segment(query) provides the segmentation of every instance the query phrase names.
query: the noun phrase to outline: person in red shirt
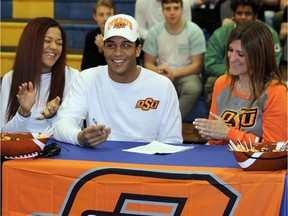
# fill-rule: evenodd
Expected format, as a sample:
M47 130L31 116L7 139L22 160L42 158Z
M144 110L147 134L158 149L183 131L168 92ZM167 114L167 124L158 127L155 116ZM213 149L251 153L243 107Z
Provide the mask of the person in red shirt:
M225 60L228 73L218 78L215 84L213 93L209 119L197 118L193 123L201 136L207 140L211 144L227 144L231 139L234 143L241 142L278 142L288 140L287 121L288 117L287 104L287 98L288 94L287 87L283 81L274 56L274 44L272 36L268 28L263 23L252 21L248 21L236 26L231 32L227 42L226 55Z

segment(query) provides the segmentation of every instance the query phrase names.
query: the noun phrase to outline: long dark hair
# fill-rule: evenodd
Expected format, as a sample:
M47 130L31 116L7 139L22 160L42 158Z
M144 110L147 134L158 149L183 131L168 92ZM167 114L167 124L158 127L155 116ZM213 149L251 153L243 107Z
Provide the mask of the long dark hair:
M46 33L48 29L52 27L56 27L60 29L62 37L63 43L62 48L62 52L59 58L55 64L52 68L51 73L51 79L49 95L47 101L53 100L58 95L61 99L64 91L65 83L65 76L66 54L66 47L67 41L65 32L58 22L53 19L49 17L40 17L31 20L24 29L19 41L14 62L12 79L8 103L7 112L7 121L9 121L16 113L19 106L18 100L16 96L18 92L18 88L22 83L31 81L37 91L40 91L42 68L42 60L43 46Z

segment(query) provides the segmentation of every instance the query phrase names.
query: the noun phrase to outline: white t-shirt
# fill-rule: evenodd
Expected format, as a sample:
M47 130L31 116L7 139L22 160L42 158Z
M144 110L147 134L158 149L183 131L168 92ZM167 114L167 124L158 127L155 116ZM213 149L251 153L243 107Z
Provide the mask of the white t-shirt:
M94 125L93 118L97 120L99 123L111 128L111 133L107 140L149 142L155 140L166 143L183 143L181 115L179 109L179 104L176 91L172 83L168 78L141 67L141 72L137 79L130 83L118 83L112 80L108 74L108 65L92 68L82 71L75 81L67 98L61 106L57 114L55 133L55 138L61 141L74 144L78 144L77 136L81 129L83 119L87 120L87 126Z
M52 123L55 118L40 120L35 119L40 116L40 112L45 109L47 100L49 95L50 84L51 78L51 73L46 73L41 75L41 87L39 95L36 93L36 101L32 108L30 117L25 117L21 116L17 111L15 115L11 120L7 122L7 108L13 71L10 71L3 77L1 89L1 132L28 132L39 133L45 130ZM62 101L64 101L67 94L70 88L75 77L79 75L79 71L73 68L67 67L65 69L65 85ZM35 89L36 92L38 91Z

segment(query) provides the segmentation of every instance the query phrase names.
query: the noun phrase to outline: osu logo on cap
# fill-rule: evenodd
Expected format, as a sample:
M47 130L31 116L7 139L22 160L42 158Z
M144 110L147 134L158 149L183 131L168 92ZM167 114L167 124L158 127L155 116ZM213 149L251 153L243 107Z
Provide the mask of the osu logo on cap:
M113 27L116 28L120 29L121 28L125 28L126 26L126 24L121 22L117 23L115 23Z
M108 25L108 29L109 31L112 26L114 27L112 28L118 28L116 29L125 28L127 25L130 29L131 31L133 28L133 24L127 19L119 17L120 18L116 18L112 20L111 21Z

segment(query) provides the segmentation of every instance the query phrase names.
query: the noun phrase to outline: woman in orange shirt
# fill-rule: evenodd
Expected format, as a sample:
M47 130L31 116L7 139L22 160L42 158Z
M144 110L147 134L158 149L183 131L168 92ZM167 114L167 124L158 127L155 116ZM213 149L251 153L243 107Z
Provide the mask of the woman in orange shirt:
M274 57L274 44L272 36L268 28L261 23L253 21L249 21L236 26L228 38L226 50L226 64L227 70L226 74L218 78L214 87L209 119L196 119L193 123L203 138L207 139L210 144L226 144L231 140L236 144L239 140L242 142L276 142L288 140L287 123L288 116L287 113L287 87L283 82Z

